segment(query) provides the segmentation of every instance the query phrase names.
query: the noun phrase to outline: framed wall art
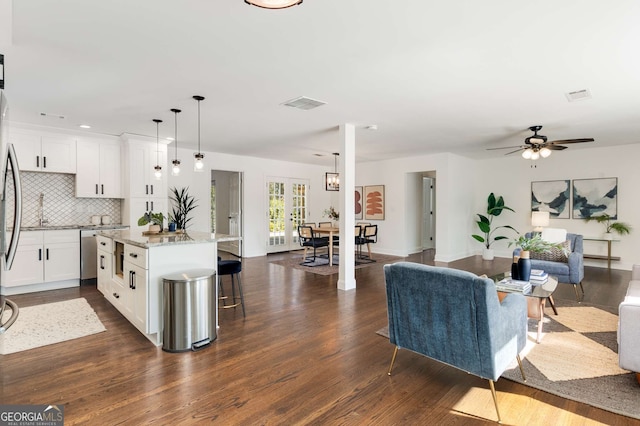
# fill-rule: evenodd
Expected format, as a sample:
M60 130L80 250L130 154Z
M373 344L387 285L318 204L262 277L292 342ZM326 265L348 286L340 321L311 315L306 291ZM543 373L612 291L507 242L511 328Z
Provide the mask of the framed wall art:
M364 198L363 197L363 187L361 186L356 186L355 189L355 195L354 193L355 199L355 220L362 220L363 218L364 207L363 202Z
M543 181L531 182L531 211L549 211L550 218L561 219L570 219L570 191L571 189L570 180L555 180L553 181Z
M597 216L607 213L613 220L617 219L617 178L596 178L592 179L579 179L573 180L573 219L580 219L589 218L593 216Z
M365 186L364 189L365 215L365 220L384 220L385 204L384 185L377 185L373 186Z

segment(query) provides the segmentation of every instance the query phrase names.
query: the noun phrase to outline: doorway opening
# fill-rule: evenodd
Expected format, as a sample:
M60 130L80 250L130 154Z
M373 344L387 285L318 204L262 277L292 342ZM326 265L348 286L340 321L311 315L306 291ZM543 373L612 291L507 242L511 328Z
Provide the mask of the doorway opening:
M218 245L218 250L230 253L238 257L243 257L243 246L242 241L244 225L243 212L243 173L231 171L211 170L211 191L210 195L211 209L211 220L210 224L212 233L225 234L241 237L239 241L220 242Z
M309 181L305 179L274 177L267 177L267 196L268 228L267 253L273 253L300 249L298 237L298 226L307 221L309 214L308 205Z

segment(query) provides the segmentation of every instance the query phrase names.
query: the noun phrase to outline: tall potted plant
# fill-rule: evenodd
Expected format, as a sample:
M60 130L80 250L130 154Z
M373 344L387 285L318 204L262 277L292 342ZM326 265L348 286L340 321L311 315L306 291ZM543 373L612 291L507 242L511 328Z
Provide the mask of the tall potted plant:
M613 239L613 231L620 235L626 235L631 232L632 228L629 224L622 222L615 222L609 214L604 213L600 215L591 217L584 219L588 222L593 221L603 224L605 228L605 232L602 239L609 240Z
M175 187L171 189L170 198L173 204L171 212L169 214L169 220L175 223L177 229L186 230L188 224L192 219L189 214L197 207L195 198L188 193L188 187L184 187L180 189Z
M487 201L487 209L486 214L477 214L479 219L476 223L481 231L482 235L474 234L471 236L476 240L484 244L483 255L483 259L488 260L492 260L494 257L494 253L490 245L496 241L507 239L507 237L502 235L493 235L497 230L502 228L509 229L517 233L519 232L511 226L507 225L499 226L493 229L492 228L493 219L501 214L505 209L514 212L513 209L505 205L502 195L496 198L493 192L489 194Z

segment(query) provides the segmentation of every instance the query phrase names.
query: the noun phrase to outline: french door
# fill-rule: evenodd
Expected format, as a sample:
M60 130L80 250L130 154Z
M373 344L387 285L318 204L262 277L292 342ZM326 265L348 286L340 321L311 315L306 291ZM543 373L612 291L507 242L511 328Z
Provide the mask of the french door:
M308 199L309 181L301 179L268 177L267 182L268 235L267 248L268 253L300 249L297 232L298 226L306 221L309 215L308 206Z

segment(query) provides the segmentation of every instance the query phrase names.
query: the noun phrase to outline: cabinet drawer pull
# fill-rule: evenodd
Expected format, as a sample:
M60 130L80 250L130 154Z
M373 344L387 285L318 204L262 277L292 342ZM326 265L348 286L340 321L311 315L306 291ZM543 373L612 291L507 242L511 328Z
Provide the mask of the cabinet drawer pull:
M104 242L100 242L100 243L102 246L106 246L106 243Z
M117 293L113 293L113 296L117 299L120 297Z
M137 258L139 256L135 253L129 253L129 256L133 258Z

